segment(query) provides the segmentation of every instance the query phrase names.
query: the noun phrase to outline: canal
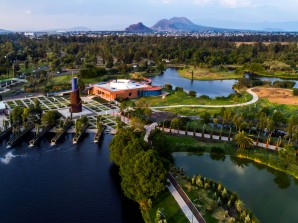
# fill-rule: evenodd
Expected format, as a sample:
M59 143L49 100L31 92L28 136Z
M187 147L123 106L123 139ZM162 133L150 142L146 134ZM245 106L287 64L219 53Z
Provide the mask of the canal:
M79 145L73 145L71 141L72 136L68 135L62 143L51 147L49 142L53 136L51 133L47 138L42 141L38 147L28 148L28 142L30 137L21 144L13 149L6 149L6 141L0 142L0 177L1 181L0 186L0 222L11 223L29 222L32 223L53 223L68 222L77 223L86 222L90 223L109 222L122 223L143 222L139 209L137 204L125 198L120 187L120 179L118 174L118 170L109 160L109 155L108 146L112 138L110 135L105 135L101 144L93 144L93 135L88 133Z

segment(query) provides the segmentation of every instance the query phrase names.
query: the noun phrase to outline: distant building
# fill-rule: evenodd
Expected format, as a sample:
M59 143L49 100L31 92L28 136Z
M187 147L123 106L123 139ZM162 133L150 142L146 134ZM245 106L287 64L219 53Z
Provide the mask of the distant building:
M33 38L35 37L35 33L31 32L25 32L24 34L26 37Z
M161 95L161 87L156 87L152 86L147 83L140 82L136 82L132 80L122 79L118 79L120 80L113 80L109 82L105 82L94 85L92 89L91 88L89 92L102 98L109 101L115 100L116 98L131 99L148 96L156 96Z

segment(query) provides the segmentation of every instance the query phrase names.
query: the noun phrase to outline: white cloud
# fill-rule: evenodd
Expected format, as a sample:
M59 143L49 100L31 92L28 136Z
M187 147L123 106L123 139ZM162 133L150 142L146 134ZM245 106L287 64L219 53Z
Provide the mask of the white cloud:
M25 14L30 15L32 14L32 11L31 10L27 10L26 9Z

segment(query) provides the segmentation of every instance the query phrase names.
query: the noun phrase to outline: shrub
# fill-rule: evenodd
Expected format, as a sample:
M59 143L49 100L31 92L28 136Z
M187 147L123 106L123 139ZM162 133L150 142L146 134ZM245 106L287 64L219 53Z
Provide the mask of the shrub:
M166 82L165 87L168 91L171 91L173 87L172 86L172 85L167 83Z
M175 91L179 92L183 92L185 90L181 87L177 87L176 86Z
M193 97L196 97L196 92L194 91L189 91L189 95Z
M298 96L298 88L294 88L293 90L293 94L294 96Z

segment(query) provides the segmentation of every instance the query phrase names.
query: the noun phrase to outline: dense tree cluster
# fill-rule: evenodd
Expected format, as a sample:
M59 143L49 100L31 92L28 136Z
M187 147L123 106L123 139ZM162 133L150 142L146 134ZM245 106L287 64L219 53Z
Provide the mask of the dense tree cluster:
M167 163L159 154L156 150L151 149L142 138L143 136L140 132L135 132L129 128L119 128L117 133L110 144L110 158L116 165L120 167L121 185L124 194L129 198L139 203L142 209L146 209L150 207L151 203L151 198L155 198L165 187L166 166L165 163Z
M109 69L113 67L121 73L125 72L133 67L128 64L139 63L138 70L147 70L149 64L155 64L158 70L164 70L163 59L169 60L173 63L177 63L192 64L202 66L206 65L209 66L233 64L241 65L246 64L253 71L262 71L263 69L278 70L290 70L295 68L298 61L298 48L296 43L282 44L278 42L273 42L269 44L263 44L262 41L294 41L295 37L288 36L273 36L269 37L261 36L229 37L211 37L207 38L199 37L183 37L175 38L171 37L149 36L108 36L93 38L85 36L80 37L70 36L46 36L36 39L30 39L18 34L12 35L4 35L0 36L0 75L13 71L18 71L20 62L24 63L27 68L30 63L35 64L42 62L49 63L51 72L59 70L64 66L69 68L82 67L86 64L97 65L99 62ZM103 70L100 71L88 68L88 72L84 70L83 74L92 76L96 73L102 74ZM253 44L243 44L237 45L233 41L253 41L257 42Z

